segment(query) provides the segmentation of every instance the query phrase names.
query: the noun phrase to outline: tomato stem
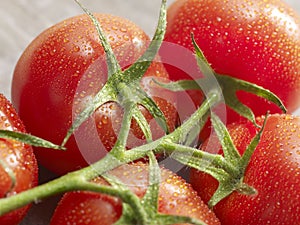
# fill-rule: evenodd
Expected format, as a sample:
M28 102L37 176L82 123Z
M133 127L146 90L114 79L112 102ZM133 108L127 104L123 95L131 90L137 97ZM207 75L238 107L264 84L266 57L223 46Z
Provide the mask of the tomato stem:
M123 155L113 154L109 153L103 158L97 162L87 167L65 175L41 185L9 197L0 199L0 215L38 200L57 194L84 188L83 183L89 181L98 176L123 164L131 162L138 159L146 157L151 151L163 153L162 145L164 145L170 141L176 143L180 142L183 135L184 137L200 118L207 113L211 105L215 104L219 99L218 94L214 94L212 93L205 101L201 107L181 126L171 133L155 141L146 144L142 146L136 147L128 151L125 151Z
M123 154L125 150L128 136L130 130L131 122L134 110L135 103L132 99L131 94L130 96L130 91L126 85L121 85L124 87L120 88L120 93L122 100L122 104L124 108L124 113L121 127L120 132L118 136L118 138L112 150L111 149L111 154ZM120 85L123 83L119 84Z
M110 182L113 186L101 185L90 182L83 182L81 187L78 186L79 189L82 190L97 192L110 195L115 197L119 197L122 201L124 203L122 204L127 203L135 213L135 217L139 218L139 224L143 225L147 225L149 221L148 222L147 214L138 196L137 196L124 185L120 185L120 183L119 182L116 186L115 184Z
M92 13L79 3L78 0L75 0L89 16L93 22L97 30L102 45L106 52L107 62L109 70L108 79L104 86L96 95L87 107L81 111L79 115L75 119L67 133L61 145L64 146L73 133L87 118L93 114L95 110L103 104L109 101L121 102L119 98L123 99L123 96L119 96L120 92L125 93L121 89L126 85L138 94L143 96L143 102L136 102L145 106L154 117L160 119L162 122L163 127L167 132L167 125L163 114L155 103L145 92L140 90L140 85L137 85L157 54L163 40L166 28L166 0L162 0L157 28L153 38L145 53L133 64L129 68L122 71L119 66L111 47L99 23ZM135 118L142 118L139 112ZM143 129L143 131L147 131L147 129Z
M172 142L177 143L181 143L186 138L189 133L191 129L199 124L202 120L210 111L213 107L215 105L219 102L221 98L221 94L217 91L212 90L211 92L207 94L206 98L202 104L188 119L171 134L166 136L165 139L170 139Z
M0 216L14 209L16 209L41 199L61 193L63 193L74 190L77 190L84 187L83 183L86 184L87 180L91 180L98 175L114 168L120 164L117 160L111 160L115 158L108 154L107 156L101 159L98 163L99 166L96 168L92 165L82 169L65 175L40 185L33 188L8 197L0 199ZM114 164L110 163L114 162Z

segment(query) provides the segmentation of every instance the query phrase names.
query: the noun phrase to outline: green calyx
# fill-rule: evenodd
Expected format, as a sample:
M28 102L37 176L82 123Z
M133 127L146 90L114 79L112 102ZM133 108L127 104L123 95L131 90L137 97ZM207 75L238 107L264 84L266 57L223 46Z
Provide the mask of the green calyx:
M201 72L204 76L204 78L193 80L182 80L175 82L166 84L162 83L156 82L163 87L172 91L200 90L205 92L205 94L209 92L214 89L216 90L218 88L212 82L212 77L215 78L221 89L217 90L220 94L227 106L232 109L240 115L246 118L252 122L257 125L255 121L255 117L251 109L242 103L238 98L236 94L239 91L243 91L254 94L267 100L275 104L286 114L287 110L281 100L275 94L268 90L258 85L242 80L223 74L219 74L214 71L209 64L203 53L195 41L192 34L192 40L194 47L196 55L197 62Z
M214 154L192 148L193 147L179 145L173 143L165 146L165 148L169 148L173 158L177 160L183 164L209 174L218 180L219 184L218 188L208 203L210 207L214 206L220 201L235 191L248 195L257 193L255 188L251 187L243 182L244 175L253 153L259 142L265 124L261 128L248 147L242 156L239 153L233 143L225 125L217 115L211 110L210 114L212 125L221 145L224 155ZM282 109L283 113L287 111L279 98L271 92L257 85L244 81L224 75L217 74L213 71L202 52L196 43L192 34L192 39L194 46L198 65L201 71L204 75L204 79L194 80L183 80L167 84L158 83L162 86L173 91L182 91L196 89L202 90L201 87L206 87L209 91L208 92L214 91L220 95L220 100L222 96L226 104L238 113L251 121L257 126L254 115L251 109L237 99L236 92L240 90L246 91L262 97L272 102ZM212 73L220 85L222 90L226 90L220 94L220 90L214 87L208 78ZM190 152L190 157L187 157L187 152ZM205 98L210 99L209 94Z
M113 101L119 103L124 109L126 102L130 101L135 112L132 116L134 117L144 132L149 138L149 127L145 122L144 116L140 113L137 113L137 105L143 105L159 123L166 132L168 132L168 127L163 113L156 104L140 86L139 82L147 70L154 59L160 47L163 40L166 28L166 0L163 0L161 6L159 20L155 34L146 52L133 64L128 68L122 71L118 63L111 47L99 23L92 13L76 0L80 7L89 15L97 30L100 41L105 51L108 68L108 80L102 89L98 92L90 103L77 117L73 123L62 143L62 147L66 144L68 140L73 133L87 118L93 114L96 109L107 102Z
M236 171L229 171L229 175L227 179L221 176L214 176L219 182L219 187L210 200L208 204L211 207L215 206L221 200L229 195L234 191L237 191L243 194L249 195L257 193L256 192L255 188L251 187L243 182L243 178L247 167L250 161L252 155L255 149L258 144L266 122L267 118L266 115L265 121L262 127L253 139L242 156L241 157L239 153L234 145L228 132L226 128L222 122L214 115L212 115L212 123L222 147L223 152L225 161L229 164L233 165Z

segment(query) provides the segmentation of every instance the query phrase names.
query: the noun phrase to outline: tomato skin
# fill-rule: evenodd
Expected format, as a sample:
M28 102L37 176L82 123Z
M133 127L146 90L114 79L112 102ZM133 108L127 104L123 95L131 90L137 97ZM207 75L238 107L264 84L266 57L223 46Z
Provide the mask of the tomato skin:
M16 66L13 78L12 89L12 101L29 132L58 144L62 142L73 120L80 110L84 108L84 103L93 97L103 86L107 79L106 59L96 31L95 27L87 15L80 15L57 24L45 31L34 40L23 53ZM36 157L45 167L58 174L63 174L87 165L99 159L109 151L115 143L122 118L123 112L117 104L109 103L97 109L90 121L86 122L77 132L77 136L71 136L66 146L68 150L64 152L35 148ZM145 50L150 41L147 35L138 27L128 20L114 16L102 14L97 14L96 16L107 35L117 59L122 67L127 67L139 58ZM176 111L172 108L175 101L170 93L162 98L153 87L148 86L149 92L153 91L153 97L166 116L171 131L175 125ZM152 64L145 76L161 77L167 79L168 75L161 63L156 62ZM144 140L143 136L133 121L131 133L134 138L131 138L130 147L134 146ZM160 135L162 133L158 126L152 126L154 133ZM143 111L149 121L154 119L143 109Z
M290 115L275 114L268 117L266 125L262 135L261 140L256 149L247 168L244 178L244 182L255 188L258 193L254 196L248 196L235 192L221 201L214 207L214 211L222 224L234 224L261 225L270 224L274 225L285 224L293 224L300 219L300 205L299 198L300 184L299 180L300 170L300 117L294 117ZM228 126L229 133L231 134L233 141L240 153L242 154L258 130L250 122L233 124ZM207 202L215 191L218 185L217 181L209 175L204 174L192 169L191 176L191 182L193 187L200 195L203 200ZM218 145L216 136L215 135L210 138L210 146ZM262 126L263 118L257 118L258 123ZM210 151L211 147L207 149L204 142L203 149Z
M300 18L295 11L280 0L193 0L177 0L168 8L168 23L165 40L182 46L193 51L193 47L190 36L191 32L193 33L196 41L214 70L218 73L225 74L260 85L274 92L283 102L287 108L290 114L300 106L300 58L298 54L300 46ZM265 115L268 110L274 113L279 113L280 109L276 106L250 94L240 92L238 96L242 102L249 106L254 112L256 116ZM176 71L173 73L172 68L169 68L170 79L175 79L186 78L187 74ZM228 123L239 120L240 116L228 109L227 120Z
M119 219L122 213L122 208L121 201L115 197L107 196L103 194L93 193L85 191L79 191L75 192L70 192L65 194L56 209L51 221L50 225L60 225L69 223L84 224L88 225L99 224L107 225L111 224ZM166 169L162 168L161 173L161 179L159 197L158 211L167 214L172 214L189 216L204 220L208 224L220 224L218 220L212 212L201 200L192 187L180 177L174 173ZM140 198L145 194L148 184L148 164L140 162L121 166L109 172L118 179L128 186L130 190L134 192ZM101 178L98 178L94 181L101 184L108 184Z
M16 183L12 190L10 190L12 183L11 179L7 173L1 165L0 167L0 198L18 193L31 188L37 185L38 181L38 172L37 163L35 157L33 153L33 149L28 145L10 139L6 139L0 138L0 160L6 164L10 168L14 174L16 179ZM22 122L17 115L15 110L9 101L0 93L0 111L1 115L0 120L0 129L21 132L26 132L24 126ZM15 210L0 217L0 224L7 225L12 225L19 224L24 217L30 206L30 205L25 206L20 209Z

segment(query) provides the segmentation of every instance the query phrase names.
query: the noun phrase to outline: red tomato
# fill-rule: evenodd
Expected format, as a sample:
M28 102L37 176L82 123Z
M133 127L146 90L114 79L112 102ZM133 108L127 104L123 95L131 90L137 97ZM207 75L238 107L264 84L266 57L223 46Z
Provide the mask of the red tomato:
M297 109L300 105L300 57L299 53L300 43L300 18L295 11L279 0L177 0L168 8L168 24L165 39L165 41L177 44L193 51L193 47L191 39L191 33L193 33L196 41L214 70L218 73L225 74L257 84L275 93L283 102L290 113ZM256 116L263 115L269 110L274 113L281 111L278 107L250 94L239 92L238 96L242 102L249 106L254 112ZM192 74L186 74L186 71L174 70L175 65L168 70L171 79L185 79L189 76L195 76ZM229 109L227 116L228 123L236 121L241 117ZM192 65L188 57L181 57L181 61L185 61L186 65ZM166 57L170 57L167 52L162 52Z
M32 148L28 145L9 139L0 138L0 158L1 162L0 167L0 198L4 198L34 187L38 181L38 172L37 163ZM0 95L0 111L1 115L0 120L0 129L21 132L25 132L24 126L10 102L2 95ZM25 215L29 208L29 205L19 209L15 210L0 217L0 224L7 225L12 225L19 224L22 219ZM13 186L12 179L6 171L8 169L12 171L15 177L15 183Z
M81 15L66 20L55 25L41 34L30 44L21 57L15 69L12 86L12 100L29 132L58 144L62 142L78 110L85 108L85 104L102 88L107 79L106 61L103 47L101 45L94 25L87 15ZM85 123L70 139L66 146L68 151L60 152L47 149L36 149L37 159L47 168L57 173L62 174L87 165L102 157L115 144L121 123L123 111L118 103L110 102L98 108L90 120ZM149 38L141 29L128 20L114 16L97 14L96 16L107 36L115 54L122 68L127 67L138 59L145 50L149 43ZM174 129L176 117L176 111L174 107L174 96L151 83L152 77L167 79L168 75L160 62L154 62L150 67L141 82L148 94L151 95L166 117L170 130ZM128 142L128 148L145 143L144 136L134 120ZM154 139L164 134L157 124L153 122L153 118L145 108L139 107L151 125Z
M55 225L75 224L79 225L83 224L88 225L98 224L107 225L112 224L118 220L122 213L122 202L116 198L102 194L83 191L78 191L65 194L56 209L50 224ZM220 224L218 220L215 216L201 200L194 190L181 177L166 169L161 169L161 179L159 195L158 211L165 214L180 215L193 217L202 220L208 224ZM118 178L122 182L128 186L138 197L143 197L146 191L148 184L148 165L140 162L134 164L124 165L113 170L109 173ZM106 184L103 179L99 178L94 182Z
M270 224L274 225L291 224L296 224L300 219L300 178L300 117L294 117L290 115L275 114L268 117L260 142L255 150L247 169L244 178L244 182L257 190L257 195L253 196L248 196L234 192L226 198L221 201L214 207L214 211L222 224L251 225L261 225ZM246 122L229 125L228 129L235 145L241 154L242 154L258 130L251 122ZM191 171L191 182L193 187L198 192L205 202L208 201L216 189L218 184L216 180L209 175L193 170ZM219 144L215 135L209 139L211 146ZM264 118L258 118L257 121L261 126ZM213 149L206 149L205 144L202 148L209 151Z

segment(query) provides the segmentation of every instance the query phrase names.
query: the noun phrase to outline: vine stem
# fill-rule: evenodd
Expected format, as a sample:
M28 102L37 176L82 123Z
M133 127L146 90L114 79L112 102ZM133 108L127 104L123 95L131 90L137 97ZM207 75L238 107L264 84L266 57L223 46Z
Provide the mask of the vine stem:
M184 164L202 171L205 171L209 173L209 171L207 171L209 165L211 165L214 172L213 176L217 173L222 176L224 176L224 172L228 174L227 175L231 174L235 174L238 173L238 169L232 165L229 161L224 160L222 156L218 154L214 154L203 151L197 150L195 148L183 145L171 143L161 145L166 153L172 154L171 157ZM194 162L193 158L196 158L197 164L192 163ZM200 160L201 164L199 162Z
M141 209L141 203L138 197L132 192L128 190L123 190L112 186L102 185L90 182L86 178L85 173L92 169L92 167L83 170L74 172L42 185L38 186L32 191L26 191L19 194L6 199L1 199L4 200L1 205L0 210L1 215L11 210L11 208L18 208L33 201L37 201L48 196L75 190L91 191L95 192L99 192L113 196L118 197L124 202L130 205L133 209L138 214L142 221L146 222L142 224L146 224L147 219L145 211ZM109 158L110 157L106 157L101 160L102 164L106 164Z
M121 100L123 107L124 105L124 113L122 121L122 123L119 135L117 140L114 146L111 151L112 154L117 155L123 155L126 150L126 145L130 129L132 119L135 105L135 102L130 99L132 99L128 92L130 93L130 91L127 86L121 83L120 85L119 83L120 89Z
M201 107L196 110L184 123L173 132L169 135L168 135L164 138L169 140L174 143L178 143L185 139L192 128L193 129L198 124L201 119L201 118L205 118L206 114L211 110L211 108L221 100L221 96L218 90L213 91L213 89L211 92L207 94L206 98L202 104Z
M113 196L118 197L125 203L129 204L139 219L139 222L141 225L148 224L147 213L142 206L141 202L138 196L128 189L124 189L118 187L120 186L115 187L103 185L95 184L97 183L88 182L84 182L83 181L81 190L85 190L89 191L98 192L105 194L107 194Z
M133 161L147 156L152 151L159 153L163 153L164 151L163 146L167 146L170 143L176 143L181 140L182 134L186 134L199 120L204 115L208 112L211 106L219 101L218 94L210 94L199 109L180 127L173 132L157 140L141 146L132 149L128 151L125 151L123 156L108 154L103 158L97 162L85 168L75 171L36 187L8 197L0 199L0 216L13 210L45 198L61 193L77 190L88 190L95 191L95 186L89 184L89 181L98 176L123 164L132 162Z
M103 173L112 169L118 165L111 165L112 159L109 154L98 162L98 168L103 170L96 173L95 168L91 165L78 171L72 172L63 176L46 183L12 196L5 198L0 199L0 216L10 211L21 207L33 202L36 202L41 199L61 193L64 193L70 191L82 189L89 190L90 185L86 182L97 176L98 173Z

